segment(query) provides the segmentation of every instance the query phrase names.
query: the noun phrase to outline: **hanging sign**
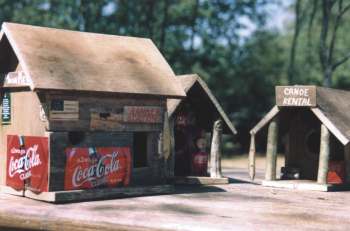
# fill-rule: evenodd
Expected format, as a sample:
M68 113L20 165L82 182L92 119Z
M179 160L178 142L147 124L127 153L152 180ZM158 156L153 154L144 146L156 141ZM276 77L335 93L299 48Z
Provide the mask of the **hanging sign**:
M2 124L10 124L11 122L11 96L10 92L4 92L2 102Z
M87 189L105 187L127 186L129 182L131 170L131 156L129 147L92 147L88 148L66 148L65 152L66 156L65 181L64 186L65 190Z
M13 135L7 135L7 170L6 185L18 190L28 189L35 192L41 192L48 191L48 137L21 136Z
M316 87L314 86L276 86L276 102L277 106L292 106L311 107L315 107L316 105Z

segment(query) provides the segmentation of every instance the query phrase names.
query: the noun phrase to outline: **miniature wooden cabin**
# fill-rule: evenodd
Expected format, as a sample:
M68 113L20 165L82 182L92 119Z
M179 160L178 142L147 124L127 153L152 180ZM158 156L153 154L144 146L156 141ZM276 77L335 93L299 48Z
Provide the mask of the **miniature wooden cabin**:
M194 159L194 155L202 150L202 152L206 152L206 147L210 147L210 154L208 159L210 159L210 176L214 178L221 178L221 165L220 161L221 149L221 133L233 135L237 132L230 120L204 81L196 74L178 76L177 80L180 82L187 95L185 99L168 99L168 106L169 119L171 126L173 139L173 161L175 166L173 175L176 177L183 176L207 176L205 161L203 163L204 170L200 165L199 169L193 165ZM204 139L206 134L211 134L211 142L205 143Z
M350 178L350 152L349 148L350 132L350 117L348 112L350 111L350 92L339 90L313 86L278 86L276 89L276 105L251 131L251 147L249 156L250 168L250 175L254 179L255 171L255 136L263 127L268 126L265 180L263 184L268 186L297 188L326 191L336 187L343 186L349 182ZM284 146L285 158L285 165L282 169L281 180L277 180L276 173L276 166L277 150L279 146Z
M0 71L2 75L1 89L2 103L2 117L0 129L0 185L7 185L19 191L30 191L34 193L105 187L114 187L118 185L146 185L163 184L167 175L161 145L164 120L167 111L166 98L185 98L185 92L175 79L173 71L152 42L148 39L87 33L8 23L3 23L0 42Z

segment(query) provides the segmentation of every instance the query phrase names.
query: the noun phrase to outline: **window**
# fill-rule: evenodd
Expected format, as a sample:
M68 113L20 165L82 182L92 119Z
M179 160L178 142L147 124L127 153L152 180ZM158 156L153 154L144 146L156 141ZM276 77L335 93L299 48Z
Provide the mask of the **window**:
M147 137L148 137L146 132L136 132L134 133L133 146L133 164L134 168L148 167L147 166L147 157L148 152Z

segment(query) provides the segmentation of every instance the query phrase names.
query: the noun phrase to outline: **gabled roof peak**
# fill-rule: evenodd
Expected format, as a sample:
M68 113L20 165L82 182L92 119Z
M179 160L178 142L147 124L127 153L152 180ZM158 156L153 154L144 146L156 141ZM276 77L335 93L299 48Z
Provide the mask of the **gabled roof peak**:
M175 98L186 97L180 85L175 80L175 75L170 66L150 39L122 36L100 34L33 26L7 22L2 24L2 31L8 40L16 55L24 71L31 79L33 83L32 89L83 91L106 92L129 94L138 94L160 96Z

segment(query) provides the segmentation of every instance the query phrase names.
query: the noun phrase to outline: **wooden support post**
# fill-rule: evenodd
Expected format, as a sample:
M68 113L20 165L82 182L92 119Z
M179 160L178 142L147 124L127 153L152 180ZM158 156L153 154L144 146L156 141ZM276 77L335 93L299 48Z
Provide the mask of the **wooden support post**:
M321 123L321 130L320 145L319 164L318 170L317 183L322 184L327 184L328 167L329 163L330 147L330 135L329 131L325 125Z
M169 119L170 137L170 142L171 146L169 162L169 176L170 178L175 176L174 172L175 168L175 121L173 117Z
M218 120L214 122L212 139L210 157L210 177L216 178L220 178L222 177L221 168L221 161L222 131L222 120Z
M344 147L344 159L345 163L346 177L346 183L350 184L350 144L349 144L345 146Z
M270 123L269 125L268 132L267 146L266 161L265 180L276 180L276 174L277 154L278 133L278 119L276 116Z
M162 142L162 151L164 159L164 164L165 176L169 178L171 174L171 165L170 167L171 161L171 153L172 149L171 144L171 129L167 111L164 114L164 123L163 130L162 135L163 133Z
M249 165L248 167L249 173L251 180L254 180L255 176L255 156L256 152L255 143L255 134L251 134L250 148L249 151Z

